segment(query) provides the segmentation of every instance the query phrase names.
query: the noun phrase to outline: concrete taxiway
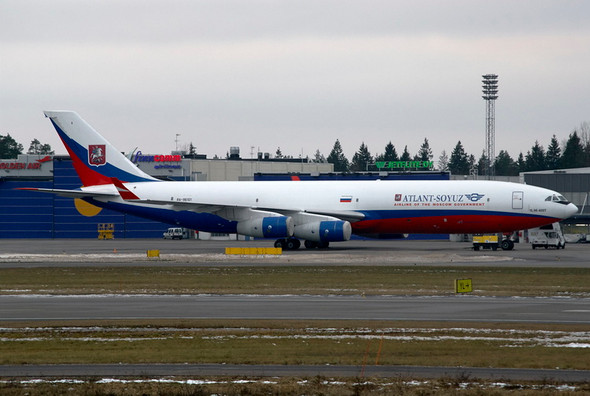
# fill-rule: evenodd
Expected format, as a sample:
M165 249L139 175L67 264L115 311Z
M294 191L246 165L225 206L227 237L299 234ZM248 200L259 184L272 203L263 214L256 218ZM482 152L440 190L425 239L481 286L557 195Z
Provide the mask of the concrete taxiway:
M22 267L73 266L177 266L240 265L253 266L276 265L385 265L472 266L496 266L590 268L589 254L590 244L568 244L566 249L533 249L527 244L517 244L513 251L472 250L470 243L439 240L351 241L333 244L329 249L322 250L302 248L296 251L288 251L279 256L228 256L224 254L225 247L271 247L273 242L268 240L248 241L223 241L128 239L117 240L57 239L28 240L24 239L0 239L0 268ZM160 259L147 259L146 250L160 250Z

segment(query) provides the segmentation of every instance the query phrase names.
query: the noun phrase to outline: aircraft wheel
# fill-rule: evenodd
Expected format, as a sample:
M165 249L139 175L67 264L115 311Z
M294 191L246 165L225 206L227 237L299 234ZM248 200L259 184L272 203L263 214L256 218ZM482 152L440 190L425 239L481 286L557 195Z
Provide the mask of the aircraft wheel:
M322 241L317 243L317 247L320 249L325 249L329 247L329 242L325 241L327 242Z
M301 244L299 240L295 238L288 238L285 243L285 249L288 250L298 250Z
M304 244L305 248L309 249L313 249L318 247L317 243L313 241L305 240Z
M284 239L277 239L274 244L275 249L276 248L279 248L286 249L286 240Z

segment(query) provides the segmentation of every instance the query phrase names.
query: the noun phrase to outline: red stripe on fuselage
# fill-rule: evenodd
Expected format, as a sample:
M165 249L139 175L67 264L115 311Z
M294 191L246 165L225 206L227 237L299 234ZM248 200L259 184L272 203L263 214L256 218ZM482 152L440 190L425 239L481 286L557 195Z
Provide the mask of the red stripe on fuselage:
M505 215L450 215L448 216L438 216L418 217L396 218L372 220L365 220L352 223L353 233L357 234L416 233L434 234L439 233L471 233L504 232L533 228L560 220L546 217Z

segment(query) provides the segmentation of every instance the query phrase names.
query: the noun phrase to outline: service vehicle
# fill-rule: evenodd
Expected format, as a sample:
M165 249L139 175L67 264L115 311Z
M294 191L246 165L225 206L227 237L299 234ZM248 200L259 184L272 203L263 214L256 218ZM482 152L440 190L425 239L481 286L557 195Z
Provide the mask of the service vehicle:
M481 249L490 249L495 251L499 248L498 235L496 234L473 234L473 249L477 251Z
M170 228L165 232L163 234L163 238L166 239L183 239L183 228Z
M481 248L484 249L490 249L496 251L499 247L503 250L512 250L514 247L514 242L510 238L510 233L506 238L502 238L499 234L473 234L473 249L477 251Z
M533 249L539 247L543 247L546 249L550 247L554 247L557 249L565 249L566 242L560 226L559 221L554 223L534 228L528 230L528 237Z

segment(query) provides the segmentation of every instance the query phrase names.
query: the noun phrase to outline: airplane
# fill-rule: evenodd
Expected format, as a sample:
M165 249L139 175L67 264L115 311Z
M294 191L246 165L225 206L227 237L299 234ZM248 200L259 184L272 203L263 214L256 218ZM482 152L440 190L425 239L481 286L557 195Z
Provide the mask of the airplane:
M96 206L195 230L218 233L235 233L260 238L276 238L274 246L288 250L299 249L302 239L306 248L327 248L331 242L348 241L352 234L376 238L405 234L504 233L546 225L572 216L579 209L556 191L529 185L495 181L447 181L229 181L162 181L143 172L73 111L45 111L67 150L82 184L78 189L23 188L32 191L45 192L83 200Z

